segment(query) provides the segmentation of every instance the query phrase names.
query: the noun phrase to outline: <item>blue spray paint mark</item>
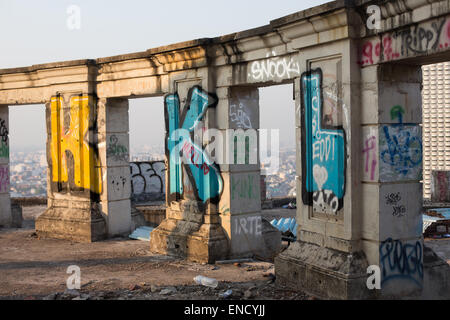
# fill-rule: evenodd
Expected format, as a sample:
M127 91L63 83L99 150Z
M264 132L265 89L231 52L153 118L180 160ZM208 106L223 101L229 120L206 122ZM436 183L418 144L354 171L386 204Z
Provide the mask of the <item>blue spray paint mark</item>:
M345 194L346 154L345 130L341 127L325 126L323 122L322 70L319 69L303 74L301 79L302 97L302 113L303 123L302 144L303 166L303 200L304 204L311 205L323 202L328 204L335 213L343 207L343 198Z
M411 169L416 168L422 164L422 156L423 150L421 138L417 135L413 135L413 130L417 130L416 125L412 126L401 124L396 124L398 125L383 126L383 131L386 142L386 145L381 145L381 160L386 164L390 165L395 172L405 176L409 173Z
M167 95L165 98L166 116L166 126L168 134L167 141L167 149L169 161L169 187L170 197L176 199L184 194L183 178L183 167L184 167L190 180L197 198L205 203L208 201L217 202L219 197L223 190L223 181L219 171L204 150L193 142L192 135L202 120L208 108L214 107L217 102L217 98L204 91L199 87L195 86L189 92L187 102L182 115L180 117L180 102L178 94Z
M405 244L398 240L388 239L380 244L380 264L382 268L382 284L384 284L391 280L398 279L405 279L413 282L420 287L422 287L423 279L423 247L421 241L417 241L414 245L410 244Z

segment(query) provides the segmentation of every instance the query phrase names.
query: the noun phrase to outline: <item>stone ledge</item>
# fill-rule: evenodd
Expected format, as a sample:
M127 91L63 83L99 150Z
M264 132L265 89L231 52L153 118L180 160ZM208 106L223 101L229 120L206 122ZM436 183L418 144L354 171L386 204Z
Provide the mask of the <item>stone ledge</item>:
M102 217L92 217L92 214L90 210L55 208L51 208L46 210L43 214L36 219L36 232L39 238L44 239L59 239L80 242L89 243L106 239L106 220Z
M190 261L204 263L213 263L217 260L222 260L227 258L229 253L228 242L224 231L220 225L216 224L200 224L179 220L165 219L160 226L151 233L150 251L154 253L173 256L187 259Z

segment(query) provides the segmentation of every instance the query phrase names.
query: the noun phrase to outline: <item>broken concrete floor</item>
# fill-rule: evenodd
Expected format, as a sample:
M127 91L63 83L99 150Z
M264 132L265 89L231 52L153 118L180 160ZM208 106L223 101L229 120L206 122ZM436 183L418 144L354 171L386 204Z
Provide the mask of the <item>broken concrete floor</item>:
M24 229L0 229L0 299L138 299L161 300L220 300L220 294L230 289L234 292L229 298L247 300L255 299L272 300L305 299L312 298L304 294L275 286L273 264L266 262L247 262L239 264L204 265L187 262L179 259L150 254L148 242L136 241L121 238L89 244L75 243L62 240L39 240L34 233L34 220L46 207L24 207ZM78 265L81 270L81 289L77 292L67 291L66 281L70 275L66 273L70 265ZM198 274L219 280L218 288L212 289L198 285L193 280Z
M45 206L23 207L24 220L22 229L0 229L0 300L21 299L82 300L86 299L99 300L219 300L221 294L230 289L232 293L229 299L240 300L301 300L314 298L301 292L275 286L273 264L266 262L246 262L239 265L230 264L222 265L204 265L193 263L170 257L150 254L148 242L137 241L121 238L89 244L74 243L62 240L38 240L34 232L34 219L45 210ZM81 289L77 291L67 291L66 281L69 276L67 269L71 264L81 267ZM427 239L425 243L450 264L450 240L435 240ZM295 210L277 209L264 211L263 216L267 219L295 216ZM219 280L218 288L212 289L198 285L193 280L198 274Z

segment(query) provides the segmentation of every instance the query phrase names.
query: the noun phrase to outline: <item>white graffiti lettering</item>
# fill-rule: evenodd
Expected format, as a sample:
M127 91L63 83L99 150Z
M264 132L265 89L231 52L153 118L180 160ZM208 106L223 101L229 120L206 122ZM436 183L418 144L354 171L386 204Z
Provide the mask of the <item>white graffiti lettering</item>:
M272 52L272 58L270 58L270 54L266 55L268 59L260 61L256 61L251 64L251 72L249 73L249 77L257 81L269 80L287 78L291 78L300 75L300 67L299 63L292 58L283 58L277 57L275 52Z

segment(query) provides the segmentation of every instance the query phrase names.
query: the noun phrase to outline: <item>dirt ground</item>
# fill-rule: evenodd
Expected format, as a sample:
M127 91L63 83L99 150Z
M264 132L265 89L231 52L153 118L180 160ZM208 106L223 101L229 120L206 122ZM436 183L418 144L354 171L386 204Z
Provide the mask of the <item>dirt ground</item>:
M45 210L45 207L23 208L24 223L22 229L0 229L0 299L110 299L191 300L216 300L221 298L220 294L232 289L231 299L258 299L268 300L275 299L306 299L311 298L300 292L296 292L274 286L274 265L267 262L254 261L239 264L205 265L188 262L171 257L154 255L149 252L149 243L121 238L90 244L82 244L59 240L38 240L34 232L34 219ZM81 271L81 289L77 292L67 291L66 280L71 276L67 272L67 268L73 265L79 266ZM200 275L219 280L219 285L215 290L195 284L193 278Z
M224 299L220 295L229 290L233 290L229 298L237 300L302 300L315 298L303 293L275 286L274 282L275 274L273 264L267 262L255 261L238 264L204 265L193 263L170 257L150 254L148 242L130 240L126 238L119 238L91 244L83 244L60 240L39 240L34 233L34 219L44 211L46 207L23 207L24 224L22 229L0 229L0 300L21 299L70 300L101 300L106 299L129 300L210 300ZM67 272L68 267L73 265L80 267L81 273L81 290L75 291L67 290L66 281L71 276ZM437 254L450 263L450 240L427 240L427 245L431 246ZM295 210L277 209L264 211L265 218L269 220L282 217L295 217ZM215 289L204 287L195 283L193 278L200 275L219 280L219 286Z

